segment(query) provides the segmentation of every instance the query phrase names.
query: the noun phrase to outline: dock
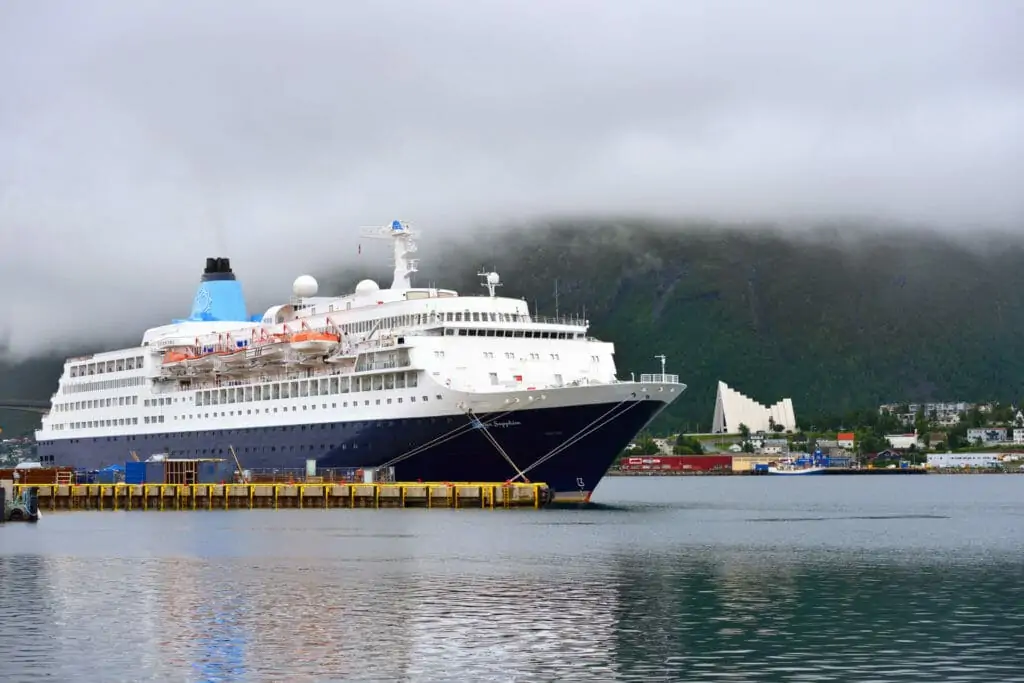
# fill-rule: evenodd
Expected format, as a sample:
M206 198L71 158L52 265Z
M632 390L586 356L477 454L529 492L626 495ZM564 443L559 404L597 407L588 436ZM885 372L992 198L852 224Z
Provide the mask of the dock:
M39 507L43 510L150 511L183 510L390 508L459 509L540 509L552 500L550 488L544 483L442 482L379 482L375 483L299 483L283 484L251 483L195 484L17 484L13 486L15 495L35 489Z

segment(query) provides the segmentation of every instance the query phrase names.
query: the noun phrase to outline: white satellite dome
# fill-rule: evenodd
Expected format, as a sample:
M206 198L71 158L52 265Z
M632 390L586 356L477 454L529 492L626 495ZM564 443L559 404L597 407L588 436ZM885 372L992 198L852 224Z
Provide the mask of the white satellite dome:
M368 293L378 291L379 287L377 283L370 279L364 279L357 284L355 290L356 293Z
M487 282L490 284L498 284L500 281L500 277L498 273L494 272L487 273Z
M307 298L315 296L318 290L318 283L316 279L309 275L300 275L293 283L292 291L295 297L300 298Z

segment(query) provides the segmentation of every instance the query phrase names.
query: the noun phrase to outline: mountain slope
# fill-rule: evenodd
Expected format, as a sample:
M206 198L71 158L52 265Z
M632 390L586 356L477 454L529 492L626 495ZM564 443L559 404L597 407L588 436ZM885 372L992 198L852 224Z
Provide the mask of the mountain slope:
M883 234L840 227L795 238L768 230L678 228L644 224L579 222L545 226L487 239L481 244L424 241L421 253L424 269L416 281L459 289L462 294L482 293L477 266L495 267L505 284L499 294L524 298L542 314L554 314L556 278L559 313L586 313L594 336L615 342L620 376L659 371L656 353L668 355L668 372L680 374L690 389L654 427L661 429L709 429L715 388L720 379L764 403L792 396L800 421L813 422L819 415L873 407L885 401L939 399L1019 399L1024 366L1015 342L1024 334L1022 247L1006 237L976 250L924 233ZM0 397L49 398L60 371L60 359L42 358L16 365L0 364ZM359 278L373 276L386 286L390 274L381 256L367 254L353 267L322 283L322 291L347 291ZM6 431L32 417L0 413Z

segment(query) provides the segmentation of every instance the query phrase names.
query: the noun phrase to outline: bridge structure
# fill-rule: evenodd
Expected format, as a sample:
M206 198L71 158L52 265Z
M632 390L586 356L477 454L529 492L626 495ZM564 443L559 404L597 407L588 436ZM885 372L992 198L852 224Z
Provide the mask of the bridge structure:
M37 413L42 414L49 412L50 408L50 402L35 400L11 398L0 398L0 410L8 410Z

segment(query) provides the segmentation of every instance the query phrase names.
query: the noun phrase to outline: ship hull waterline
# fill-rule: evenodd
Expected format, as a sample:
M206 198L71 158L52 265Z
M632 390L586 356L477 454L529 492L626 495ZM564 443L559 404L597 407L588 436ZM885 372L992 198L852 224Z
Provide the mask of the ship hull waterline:
M533 409L514 413L479 413L472 418L454 415L352 422L332 422L267 427L55 440L39 447L40 455L52 455L56 465L92 470L127 461L132 449L142 456L163 451L176 458L232 458L228 447L234 447L243 468L257 470L276 469L303 470L308 460L315 459L318 468L374 467L393 465L396 478L403 481L506 481L517 476L516 467L522 471L556 449L560 450L525 473L528 480L548 483L558 502L586 501L613 463L633 438L668 405L663 400L639 399L628 404L604 403ZM489 433L512 463L486 438Z

